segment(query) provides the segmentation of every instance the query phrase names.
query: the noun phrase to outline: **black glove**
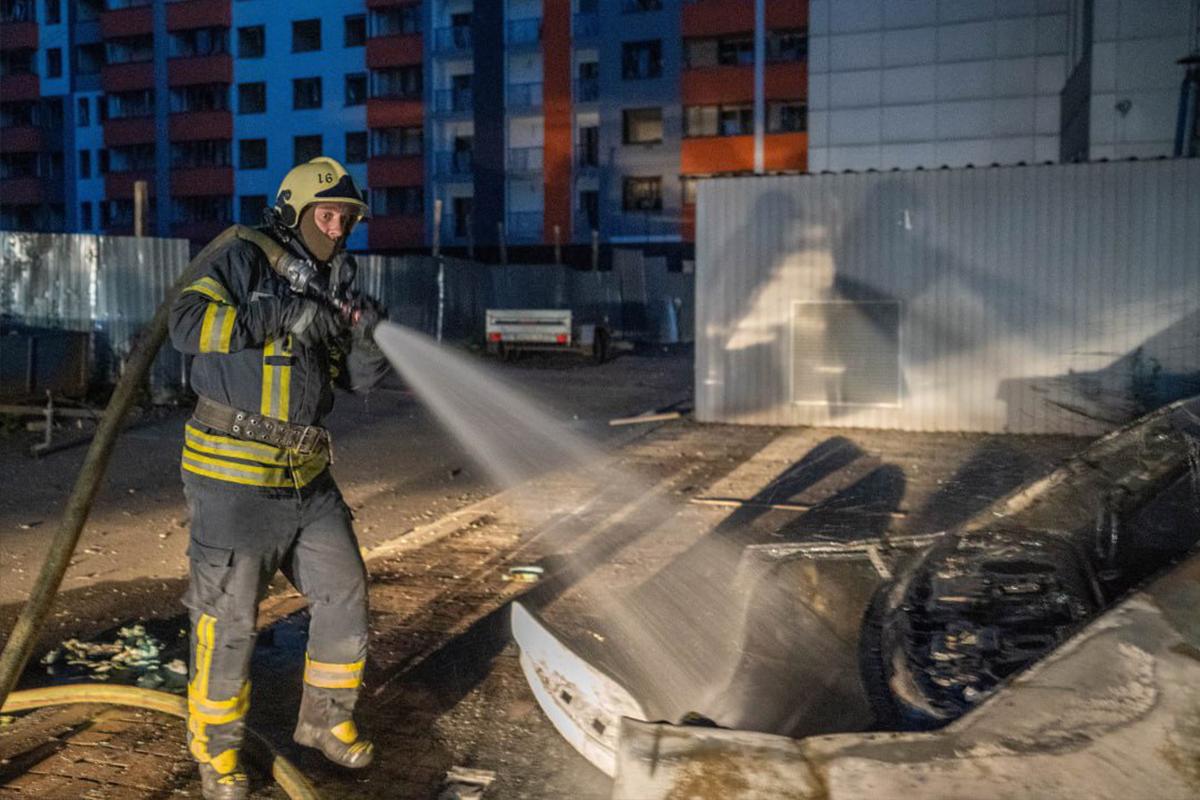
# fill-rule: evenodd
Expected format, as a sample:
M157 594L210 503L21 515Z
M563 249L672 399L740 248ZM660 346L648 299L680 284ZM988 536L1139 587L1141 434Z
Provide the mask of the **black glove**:
M371 341L375 327L378 323L387 319L387 309L377 300L367 295L357 294L350 299L350 320L352 324L352 330L356 339Z
M292 297L284 301L280 317L281 333L288 333L307 348L336 337L346 328L340 316L326 304L308 298Z

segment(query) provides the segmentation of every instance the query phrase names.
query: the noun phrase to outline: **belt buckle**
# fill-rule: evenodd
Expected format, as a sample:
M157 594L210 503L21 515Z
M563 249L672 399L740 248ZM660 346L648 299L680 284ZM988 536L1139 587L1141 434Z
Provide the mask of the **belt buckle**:
M322 430L319 426L306 426L301 433L295 448L298 453L302 455L310 455L321 440Z

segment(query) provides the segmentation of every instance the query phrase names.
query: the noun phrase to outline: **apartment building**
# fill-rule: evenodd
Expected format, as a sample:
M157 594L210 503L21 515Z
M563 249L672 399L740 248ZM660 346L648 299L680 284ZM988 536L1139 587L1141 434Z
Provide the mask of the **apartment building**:
M376 0L338 4L301 0L3 0L3 73L0 128L5 176L4 227L130 233L136 181L149 185L147 232L204 240L232 221L256 223L285 169L321 151L343 161L368 192L373 218L356 233L352 247L404 251L427 247L434 241L434 208L443 209L437 236L446 247L590 248L592 243L686 246L691 237L696 178L726 172L805 169L806 0L762 0L762 20L754 0Z

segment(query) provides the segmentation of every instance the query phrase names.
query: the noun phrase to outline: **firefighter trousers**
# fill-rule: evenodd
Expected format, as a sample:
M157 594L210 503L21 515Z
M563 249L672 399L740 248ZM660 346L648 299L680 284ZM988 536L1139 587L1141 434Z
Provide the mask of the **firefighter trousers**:
M189 704L188 747L194 758L227 773L236 761L249 705L249 666L254 645L257 605L278 569L308 600L311 617L305 667L303 708L327 729L350 720L362 679L368 634L365 566L352 527L351 514L333 480L326 474L301 496L272 497L238 488L226 489L184 479L190 514L190 584L184 598L191 619L191 656L188 691Z

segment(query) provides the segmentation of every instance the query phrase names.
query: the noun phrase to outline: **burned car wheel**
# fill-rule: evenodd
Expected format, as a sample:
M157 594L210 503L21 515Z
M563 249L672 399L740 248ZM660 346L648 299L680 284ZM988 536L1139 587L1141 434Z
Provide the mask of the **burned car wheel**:
M1068 538L1052 534L1017 531L984 531L949 536L927 550L876 592L864 618L859 650L862 679L880 728L924 730L940 727L967 712L991 693L1000 683L1054 649L1104 605L1089 562Z

